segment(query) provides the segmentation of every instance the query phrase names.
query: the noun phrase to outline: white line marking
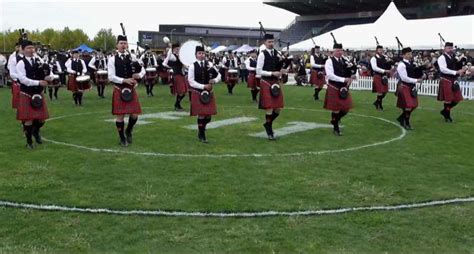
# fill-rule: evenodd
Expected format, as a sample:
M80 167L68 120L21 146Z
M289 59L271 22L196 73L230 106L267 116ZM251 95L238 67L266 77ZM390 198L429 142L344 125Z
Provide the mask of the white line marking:
M281 216L310 216L333 215L356 212L392 211L432 207L454 204L458 204L474 202L474 197L467 197L465 198L456 198L415 203L392 205L369 206L359 207L353 207L330 209L291 211L268 211L246 212L211 212L207 211L203 212L168 211L162 210L117 210L106 208L83 208L55 205L47 205L23 203L8 201L0 201L0 207L5 207L23 209L30 209L44 211L51 211L74 212L96 214L125 215L140 215L153 216L176 217L206 217L229 218L270 217Z
M236 117L238 118L233 118L216 121L209 123L206 127L206 129L213 129L225 126L244 123L255 121L259 118L251 117ZM184 128L192 130L197 130L198 128L196 124L194 124L192 125L184 126Z
M395 126L401 130L401 134L394 138L387 140L359 146L333 150L312 151L288 153L260 154L256 153L252 154L175 154L151 152L136 152L124 150L106 149L96 148L72 144L69 143L51 140L43 136L43 140L49 142L60 145L97 152L103 152L119 154L128 154L144 156L165 157L197 157L220 158L256 157L260 157L283 156L287 157L292 156L317 155L354 151L376 146L383 145L403 139L406 135L407 131L397 123L383 118L353 113L350 113L350 115L374 119L382 121ZM293 108L285 108L292 110L310 111L319 112L326 112L328 111L315 109ZM73 115L69 115L67 116L58 117L53 120L75 116ZM244 106L236 106L239 107L246 107Z
M145 120L148 119L154 119L173 120L177 120L182 119L183 116L187 116L190 114L187 112L169 111L167 112L160 112L156 113L144 114L140 115L137 122L137 125L146 125L151 123L153 122L147 121ZM115 122L115 119L107 119L106 122ZM124 121L127 125L128 121L128 118L125 118Z
M315 129L320 128L331 128L334 126L327 124L321 124L317 123L307 122L293 121L295 122L290 122L286 123L291 126L289 126L277 129L274 130L275 135L279 137L296 133ZM267 135L265 131L256 133L250 134L248 134L249 136L261 138L267 138Z

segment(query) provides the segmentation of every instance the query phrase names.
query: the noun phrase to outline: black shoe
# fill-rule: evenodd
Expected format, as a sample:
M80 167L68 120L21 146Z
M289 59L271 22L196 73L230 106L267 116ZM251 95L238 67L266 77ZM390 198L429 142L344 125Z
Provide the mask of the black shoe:
M42 144L42 139L39 133L40 132L37 132L33 133L33 136L37 144Z
M412 128L410 124L406 124L405 127L406 130L414 130L414 128Z
M26 146L27 149L32 150L34 149L34 147L32 143L27 143Z
M206 143L209 143L206 137L205 132L201 131L199 131L198 134L198 138L200 142L208 144Z
M383 109L382 103L379 103L379 109L382 111L384 111L384 107Z
M333 130L333 134L336 136L343 136L342 132L339 130Z
M314 99L315 100L319 100L319 95L315 94L313 95Z
M126 139L121 139L119 145L120 143L120 146L124 147L128 147L128 143L127 143Z
M273 131L271 125L268 123L264 123L263 126L264 127L266 132L268 136L273 136Z
M449 122L448 113L445 109L444 109L440 111L440 113L444 118L445 122Z
M132 144L133 140L132 137L132 133L128 131L125 132L126 136L126 141L128 144Z
M372 104L376 107L376 110L379 110L380 109L378 101L376 101Z

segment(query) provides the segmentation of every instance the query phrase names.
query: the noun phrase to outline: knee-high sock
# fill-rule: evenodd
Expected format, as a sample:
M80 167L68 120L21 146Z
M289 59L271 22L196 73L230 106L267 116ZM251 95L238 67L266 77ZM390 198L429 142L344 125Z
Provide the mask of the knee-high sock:
M26 139L28 144L32 144L32 137L33 125L24 125L24 130Z
M333 130L338 131L339 131L339 122L340 118L339 114L341 113L338 113L332 112L331 117L331 122L333 125Z
M252 100L255 100L253 101L257 100L257 98L258 90L256 89L252 90L251 89Z
M274 111L273 111L271 115L271 121L273 122L279 115L279 113L278 113Z
M134 125L137 123L138 119L138 117L136 118L129 117L129 119L126 131L128 132L126 133L131 133L133 130Z
M124 127L125 123L124 122L120 122L116 121L116 124L117 130L121 140L125 140Z

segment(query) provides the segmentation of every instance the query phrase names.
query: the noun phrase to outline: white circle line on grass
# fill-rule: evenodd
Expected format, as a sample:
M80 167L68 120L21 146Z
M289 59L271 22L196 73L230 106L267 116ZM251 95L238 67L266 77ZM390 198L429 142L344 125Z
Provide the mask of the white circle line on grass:
M352 115L379 120L395 126L401 130L401 134L399 136L383 141L352 147L340 149L313 151L302 152L284 153L262 153L240 154L199 154L169 153L147 152L140 152L128 151L124 149L119 150L117 149L97 148L57 141L43 137L43 140L54 144L87 150L94 152L112 153L123 154L128 154L142 156L165 157L197 157L220 158L252 157L261 157L282 156L286 157L293 156L318 155L354 151L376 146L383 145L403 139L406 135L406 130L397 123L380 117L371 116L354 113L350 113L349 116ZM315 109L295 108L290 107L285 109L307 111L326 112L328 111ZM49 119L51 121L75 116L75 114L62 116ZM94 114L98 112L91 112L89 113L81 113L76 115ZM239 107L250 107L248 106L236 106Z
M123 215L161 216L162 217L205 217L228 218L244 218L288 216L312 216L333 215L357 212L395 211L448 205L468 203L474 202L474 197L467 197L463 198L455 198L449 199L428 201L416 203L412 203L392 205L366 206L329 209L292 211L276 211L238 212L194 212L178 211L156 210L119 210L107 208L85 208L56 205L47 205L24 203L0 200L0 207L4 207L22 209L28 209L44 211L72 212L94 214Z

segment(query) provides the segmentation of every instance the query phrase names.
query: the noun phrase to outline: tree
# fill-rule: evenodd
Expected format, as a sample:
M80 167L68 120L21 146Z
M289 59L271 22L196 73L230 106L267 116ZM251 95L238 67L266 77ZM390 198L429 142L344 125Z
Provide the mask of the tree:
M116 37L112 34L112 29L108 28L110 29L102 29L98 32L94 38L91 43L91 47L95 49L100 48L105 51L107 51L111 50L115 48Z

